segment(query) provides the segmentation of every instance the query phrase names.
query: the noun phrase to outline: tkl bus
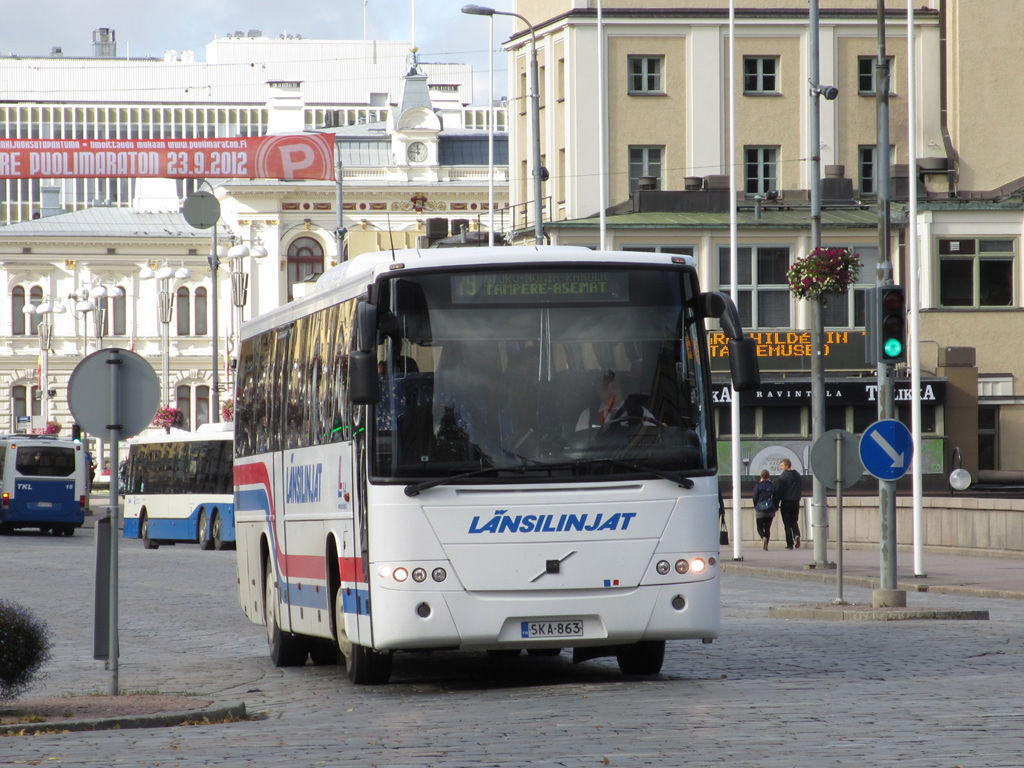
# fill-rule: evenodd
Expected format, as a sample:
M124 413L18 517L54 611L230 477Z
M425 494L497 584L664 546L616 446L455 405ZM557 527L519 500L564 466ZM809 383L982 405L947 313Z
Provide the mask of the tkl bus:
M140 538L145 549L155 549L160 545L181 542L197 542L204 551L229 549L235 542L234 504L232 482L233 448L233 423L202 424L195 433L185 432L163 433L143 436L130 440L123 481L124 505L124 538Z
M34 528L57 535L72 536L77 528L83 525L88 504L87 493L87 474L90 470L83 445L73 440L41 435L0 435L0 533L8 533L17 528Z
M731 299L720 293L701 293L692 257L652 253L600 252L568 247L501 247L388 252L362 255L323 274L312 294L245 323L239 359L235 423L235 484L238 581L242 608L254 623L265 625L273 664L333 663L342 654L354 683L387 682L394 653L442 650L546 654L570 647L575 661L613 655L624 673L655 674L661 670L667 640L687 638L711 642L720 624L718 486L705 320L717 318L730 341L734 386L741 390L758 384L757 362Z

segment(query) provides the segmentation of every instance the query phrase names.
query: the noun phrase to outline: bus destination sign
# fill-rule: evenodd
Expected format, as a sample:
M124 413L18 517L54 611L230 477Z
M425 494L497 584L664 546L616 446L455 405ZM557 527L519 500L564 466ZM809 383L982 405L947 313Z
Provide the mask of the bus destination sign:
M451 276L452 304L523 303L545 302L572 303L593 301L608 302L629 302L629 278L627 273L616 271L568 270L545 270L541 271L510 271L459 273Z

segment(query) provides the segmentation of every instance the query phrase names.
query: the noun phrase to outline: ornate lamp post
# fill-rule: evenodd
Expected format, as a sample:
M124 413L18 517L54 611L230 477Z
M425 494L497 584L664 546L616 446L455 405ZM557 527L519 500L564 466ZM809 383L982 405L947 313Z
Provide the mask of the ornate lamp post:
M173 297L171 291L171 283L173 279L188 279L191 275L191 271L183 266L176 270L166 264L155 270L147 264L139 273L139 280L157 279L158 309L158 320L161 325L161 334L160 339L163 391L162 402L166 405L170 405L169 338L169 327L173 314Z
M239 353L240 337L240 330L243 319L243 309L247 303L249 282L249 274L243 271L243 260L250 256L255 259L261 259L268 255L267 249L254 238L254 243L251 249L243 243L236 244L228 250L227 255L231 262L231 268L232 304L234 308L234 329L232 342L236 359Z
M49 423L49 386L48 363L49 354L51 350L54 328L50 318L54 314L60 314L66 312L64 305L60 302L45 301L37 305L26 304L23 311L27 320L31 321L31 315L41 315L35 330L39 340L39 355L40 359L39 380L38 384L39 388L41 405L41 414L44 424Z

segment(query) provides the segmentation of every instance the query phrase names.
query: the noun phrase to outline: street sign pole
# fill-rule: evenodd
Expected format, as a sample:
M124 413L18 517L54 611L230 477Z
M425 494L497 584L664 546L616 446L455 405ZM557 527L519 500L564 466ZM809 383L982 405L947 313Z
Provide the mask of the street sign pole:
M102 625L101 610L106 610L106 663L111 675L109 692L113 697L119 694L118 635L118 558L119 500L118 473L119 465L119 441L122 434L130 436L139 432L151 423L160 401L160 383L150 363L136 353L118 348L106 348L92 353L78 363L72 373L68 385L68 400L70 409L76 421L92 434L106 436L111 447L111 465L107 525L102 527L109 530L109 542L97 546L97 577L103 570L100 558L107 556L107 584L103 585L97 580L95 599L97 614L94 631L98 637ZM103 659L99 637L94 639L94 657ZM100 592L104 585L107 591L105 607ZM97 405L107 403L107 410Z
M837 546L836 557L837 581L837 594L835 604L840 605L846 604L843 598L843 487L844 480L843 463L843 434L835 434L836 466L836 542Z
M119 443L121 428L119 423L120 383L120 350L111 348L108 352L109 380L110 399L109 404L110 422L107 426L109 433L110 457L110 478L108 504L111 523L111 542L109 584L109 606L108 661L111 674L109 695L116 696L119 692L118 637L118 558L119 502L118 489Z

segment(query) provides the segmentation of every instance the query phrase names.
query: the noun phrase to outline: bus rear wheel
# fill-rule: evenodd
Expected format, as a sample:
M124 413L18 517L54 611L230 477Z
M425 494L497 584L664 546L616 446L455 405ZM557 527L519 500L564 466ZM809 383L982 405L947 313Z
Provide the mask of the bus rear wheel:
M635 644L621 647L617 654L617 661L622 673L630 675L654 675L660 672L663 664L666 645L665 641L642 641Z
M268 558L265 568L265 590L264 617L267 629L269 652L271 660L275 667L281 667L300 666L305 664L309 651L308 641L305 637L283 631L280 627L278 619L277 601L274 592L274 577L272 565Z
M213 517L211 525L213 544L213 548L218 551L222 551L230 547L230 542L226 541L222 538L222 518L220 514L215 511Z
M200 512L197 532L198 542L201 550L208 551L214 549L214 543L210 535L210 531L207 516L205 510Z

